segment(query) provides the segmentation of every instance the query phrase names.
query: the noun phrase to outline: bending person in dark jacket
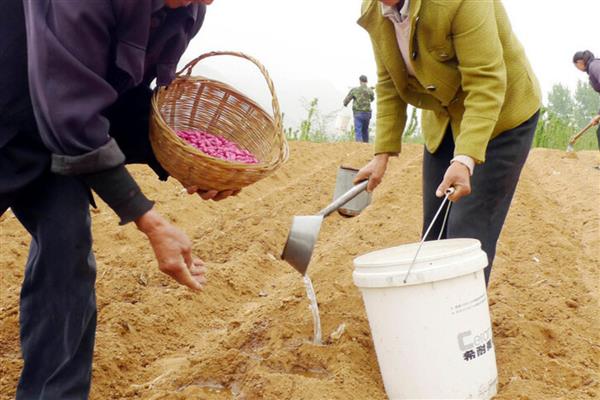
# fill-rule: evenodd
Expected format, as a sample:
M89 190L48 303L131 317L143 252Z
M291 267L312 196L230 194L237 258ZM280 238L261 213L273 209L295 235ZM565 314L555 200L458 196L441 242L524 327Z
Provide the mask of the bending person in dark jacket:
M600 59L595 58L593 53L588 50L576 52L573 58L573 64L581 71L588 72L590 84L596 92L600 93ZM597 126L600 124L600 110L597 116L594 117L591 122ZM600 127L599 125L597 132L598 145L600 150ZM596 168L600 169L600 165Z
M168 176L154 158L148 139L148 120L151 92L149 85L156 77L158 85L167 85L174 79L176 65L191 39L200 29L210 0L78 1L42 0L6 0L0 4L0 62L3 67L0 77L0 216L9 206L32 237L20 302L20 335L24 363L16 395L16 399L87 399L90 387L96 319L95 284L96 268L92 250L89 209L92 189L114 210L123 224L134 222L148 238L161 270L182 284L196 290L205 282L203 262L192 256L190 239L156 212L125 167L126 162L149 164L163 180ZM200 193L204 199L220 200L233 192Z

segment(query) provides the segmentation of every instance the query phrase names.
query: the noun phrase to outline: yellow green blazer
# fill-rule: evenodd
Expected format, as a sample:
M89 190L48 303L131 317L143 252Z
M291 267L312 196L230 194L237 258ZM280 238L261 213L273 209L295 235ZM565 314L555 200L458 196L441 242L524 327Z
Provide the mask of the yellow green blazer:
M441 142L447 127L451 123L455 144L455 154L469 155L479 162L484 162L487 145L490 139L527 121L541 107L541 93L538 82L526 57L523 47L513 33L505 10L500 0L410 0L409 15L411 25L409 47L416 78L409 76L398 46L393 23L382 15L379 0L363 0L362 14L358 22L370 34L377 66L378 82L376 87L377 103L375 153L398 153L401 149L401 140L406 121L407 103L422 109L422 130L428 152L435 152Z

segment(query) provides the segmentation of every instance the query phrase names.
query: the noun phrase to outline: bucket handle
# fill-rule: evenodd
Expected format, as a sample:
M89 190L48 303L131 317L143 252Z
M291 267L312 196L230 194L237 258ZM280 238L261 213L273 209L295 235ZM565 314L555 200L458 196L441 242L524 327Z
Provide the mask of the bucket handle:
M425 233L418 247L414 257L404 278L403 283L406 284L410 273L416 262L419 253L428 235L436 221L449 197L451 195L455 192L455 187L450 187L444 192L445 196L440 206ZM440 240L446 224L449 213L452 203L450 203L446 209L445 215L439 235L437 240Z

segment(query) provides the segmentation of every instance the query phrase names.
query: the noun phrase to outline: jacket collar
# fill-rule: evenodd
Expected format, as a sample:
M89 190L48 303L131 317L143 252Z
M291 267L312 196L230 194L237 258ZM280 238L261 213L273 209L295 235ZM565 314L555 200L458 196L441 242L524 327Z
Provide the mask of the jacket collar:
M365 0L363 3L363 12L357 23L367 31L370 35L374 44L380 52L380 55L397 88L401 90L406 88L408 80L408 72L397 43L395 30L392 22L384 16L378 0ZM411 31L410 46L412 47L414 31L414 27L418 19L418 15L421 5L421 0L410 0L409 7L409 17L411 20ZM410 52L414 51L411 47Z
M410 1L408 0L404 0L396 6L389 6L381 2L381 7L382 15L387 18L392 20L398 23L408 17Z
M417 80L409 76L397 42L395 29L393 24L390 20L383 16L379 0L364 0L362 8L363 12L357 23L367 31L371 37L372 43L379 53L380 58L388 72L393 83L402 98L407 102L417 107L434 110L438 110L440 106L438 101L430 95L426 94L417 94L414 90L409 87L409 82L413 79L413 83ZM419 20L419 16L422 0L410 0L409 9L409 15L411 27L411 35L409 44L411 54L416 49L413 49L415 28Z

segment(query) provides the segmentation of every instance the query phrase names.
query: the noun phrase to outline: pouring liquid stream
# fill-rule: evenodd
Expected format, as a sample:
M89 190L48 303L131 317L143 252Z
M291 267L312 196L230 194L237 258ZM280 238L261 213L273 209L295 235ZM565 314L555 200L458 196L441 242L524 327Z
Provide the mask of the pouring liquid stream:
M318 345L322 345L322 339L320 317L317 300L312 282L309 276L305 275L303 279L305 284L307 296L310 301L310 308L312 312L313 318L314 327L313 332L313 342Z

